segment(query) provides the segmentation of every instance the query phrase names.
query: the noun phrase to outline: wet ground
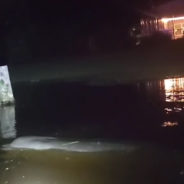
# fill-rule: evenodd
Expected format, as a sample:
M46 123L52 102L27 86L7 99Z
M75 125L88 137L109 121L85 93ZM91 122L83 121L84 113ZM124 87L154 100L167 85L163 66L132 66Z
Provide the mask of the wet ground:
M179 77L170 79L141 82L129 85L95 86L94 84L76 83L62 83L58 81L42 82L19 83L13 86L16 102L16 106L5 107L0 110L1 124L0 181L1 183L24 184L41 183L47 184L93 183L97 184L108 183L147 184L184 183L184 148L183 144L184 136L184 78Z

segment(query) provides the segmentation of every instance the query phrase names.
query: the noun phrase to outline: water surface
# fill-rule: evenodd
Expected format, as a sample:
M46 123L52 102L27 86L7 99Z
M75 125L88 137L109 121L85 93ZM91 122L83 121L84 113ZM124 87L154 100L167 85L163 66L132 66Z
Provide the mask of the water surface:
M41 183L48 184L93 183L98 184L107 183L128 183L132 184L136 183L163 183L184 183L184 157L183 150L184 128L184 78L180 77L176 77L157 81L140 82L135 84L127 85L100 86L90 85L83 83L63 83L59 81L20 83L13 86L16 102L16 106L5 107L0 109L0 133L1 137L0 168L0 183L18 183L23 184Z

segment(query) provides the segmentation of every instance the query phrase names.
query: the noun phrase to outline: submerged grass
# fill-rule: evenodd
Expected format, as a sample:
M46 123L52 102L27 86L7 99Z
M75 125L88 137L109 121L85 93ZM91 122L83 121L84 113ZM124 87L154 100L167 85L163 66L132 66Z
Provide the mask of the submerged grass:
M38 82L44 80L60 80L65 82L72 81L74 82L79 81L86 81L92 84L103 84L126 83L133 82L141 80L165 78L171 76L184 75L184 57L183 53L184 41L180 39L179 41L169 42L164 45L164 42L160 45L156 45L148 48L142 47L132 50L124 51L117 53L98 56L73 59L67 59L53 58L47 59L47 61L40 59L27 64L15 65L10 65L10 74L12 82L20 82L25 81Z

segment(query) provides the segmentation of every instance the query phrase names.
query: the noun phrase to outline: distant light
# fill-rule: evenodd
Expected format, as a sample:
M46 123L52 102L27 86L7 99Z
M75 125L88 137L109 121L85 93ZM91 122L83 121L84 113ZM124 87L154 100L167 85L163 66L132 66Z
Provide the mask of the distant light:
M183 20L184 20L184 16L180 17L176 17L168 18L163 18L160 20L164 23L168 23L170 21Z

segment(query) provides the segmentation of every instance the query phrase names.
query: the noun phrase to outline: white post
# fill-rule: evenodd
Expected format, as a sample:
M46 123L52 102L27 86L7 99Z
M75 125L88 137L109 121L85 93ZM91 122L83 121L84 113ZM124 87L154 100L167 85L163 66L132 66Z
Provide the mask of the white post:
M12 88L9 75L8 67L6 66L0 66L0 106L4 105L13 104L14 102L14 98L12 90Z

